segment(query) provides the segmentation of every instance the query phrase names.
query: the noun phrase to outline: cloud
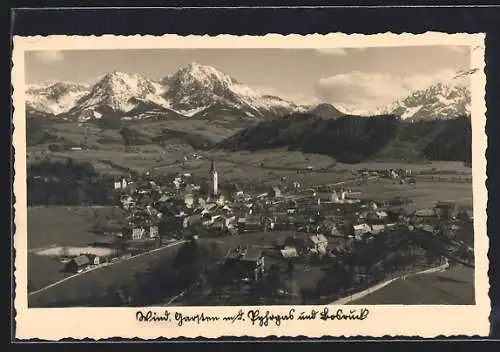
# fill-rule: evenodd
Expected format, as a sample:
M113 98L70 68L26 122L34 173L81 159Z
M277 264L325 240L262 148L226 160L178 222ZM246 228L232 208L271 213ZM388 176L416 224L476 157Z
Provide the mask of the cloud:
M369 73L357 71L331 76L320 79L314 87L315 92L318 98L324 101L354 109L374 109L391 103L397 99L406 96L412 91L425 88L438 81L447 81L453 78L456 73L453 69L437 71L431 74L424 74L402 77L387 73L381 72Z
M38 51L34 53L35 58L39 61L43 63L49 64L54 62L61 61L64 59L64 54L60 51Z

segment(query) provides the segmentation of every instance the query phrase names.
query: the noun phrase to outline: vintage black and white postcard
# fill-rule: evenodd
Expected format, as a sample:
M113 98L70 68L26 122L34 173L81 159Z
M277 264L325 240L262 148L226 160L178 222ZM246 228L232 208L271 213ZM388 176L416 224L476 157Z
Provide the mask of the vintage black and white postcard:
M486 222L486 168L484 34L414 34L338 35L199 36L80 36L14 37L12 82L15 161L15 301L17 338L57 340L64 338L151 338L245 336L425 336L488 335L490 310Z

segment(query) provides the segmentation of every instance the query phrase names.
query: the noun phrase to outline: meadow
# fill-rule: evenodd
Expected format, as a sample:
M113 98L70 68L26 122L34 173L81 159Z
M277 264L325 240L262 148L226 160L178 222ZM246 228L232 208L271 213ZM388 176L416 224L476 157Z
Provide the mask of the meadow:
M355 192L361 192L360 198L364 199L383 200L389 200L395 197L407 197L413 202L408 205L409 210L428 208L435 206L438 201L449 201L454 202L459 206L472 208L472 184L463 182L420 181L418 181L415 187L408 185L402 185L390 180L377 180L361 185L353 185L350 189Z
M102 215L116 213L115 207L93 207L37 206L28 208L27 216L28 270L28 281L29 291L37 290L70 275L61 271L65 265L51 256L36 254L45 251L50 251L59 247L83 247L103 239L103 235L97 235L92 232L93 221L95 212Z
M172 247L166 247L157 251L148 253L142 256L119 262L110 266L105 266L82 274L61 283L44 291L39 292L29 296L28 301L29 307L78 306L83 306L92 302L96 302L103 296L111 291L116 292L118 289L126 287L134 287L139 277L150 268L169 262L174 258L175 254L180 246L174 246Z
M396 304L413 305L417 304L430 305L448 304L461 305L471 305L475 304L474 280L474 269L458 265L450 268L448 271L437 273L417 275L418 276L408 277L404 280L399 279L379 290L351 303L357 305L371 305Z

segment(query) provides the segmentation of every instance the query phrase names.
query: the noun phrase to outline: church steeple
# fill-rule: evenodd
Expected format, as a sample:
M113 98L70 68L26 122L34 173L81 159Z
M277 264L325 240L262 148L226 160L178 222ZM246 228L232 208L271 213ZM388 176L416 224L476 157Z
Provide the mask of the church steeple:
M212 176L212 187L211 192L213 196L217 196L218 194L218 174L215 168L215 164L214 159L212 159L210 171L210 173Z
M214 159L212 159L211 164L210 173L212 174L216 172Z

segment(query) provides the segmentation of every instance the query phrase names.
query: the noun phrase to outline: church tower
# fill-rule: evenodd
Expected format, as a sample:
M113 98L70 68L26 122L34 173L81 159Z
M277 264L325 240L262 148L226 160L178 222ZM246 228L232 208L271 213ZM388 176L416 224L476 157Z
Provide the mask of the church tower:
M215 164L213 158L212 160L210 171L210 173L212 177L212 195L215 196L218 194L218 174L215 168Z

